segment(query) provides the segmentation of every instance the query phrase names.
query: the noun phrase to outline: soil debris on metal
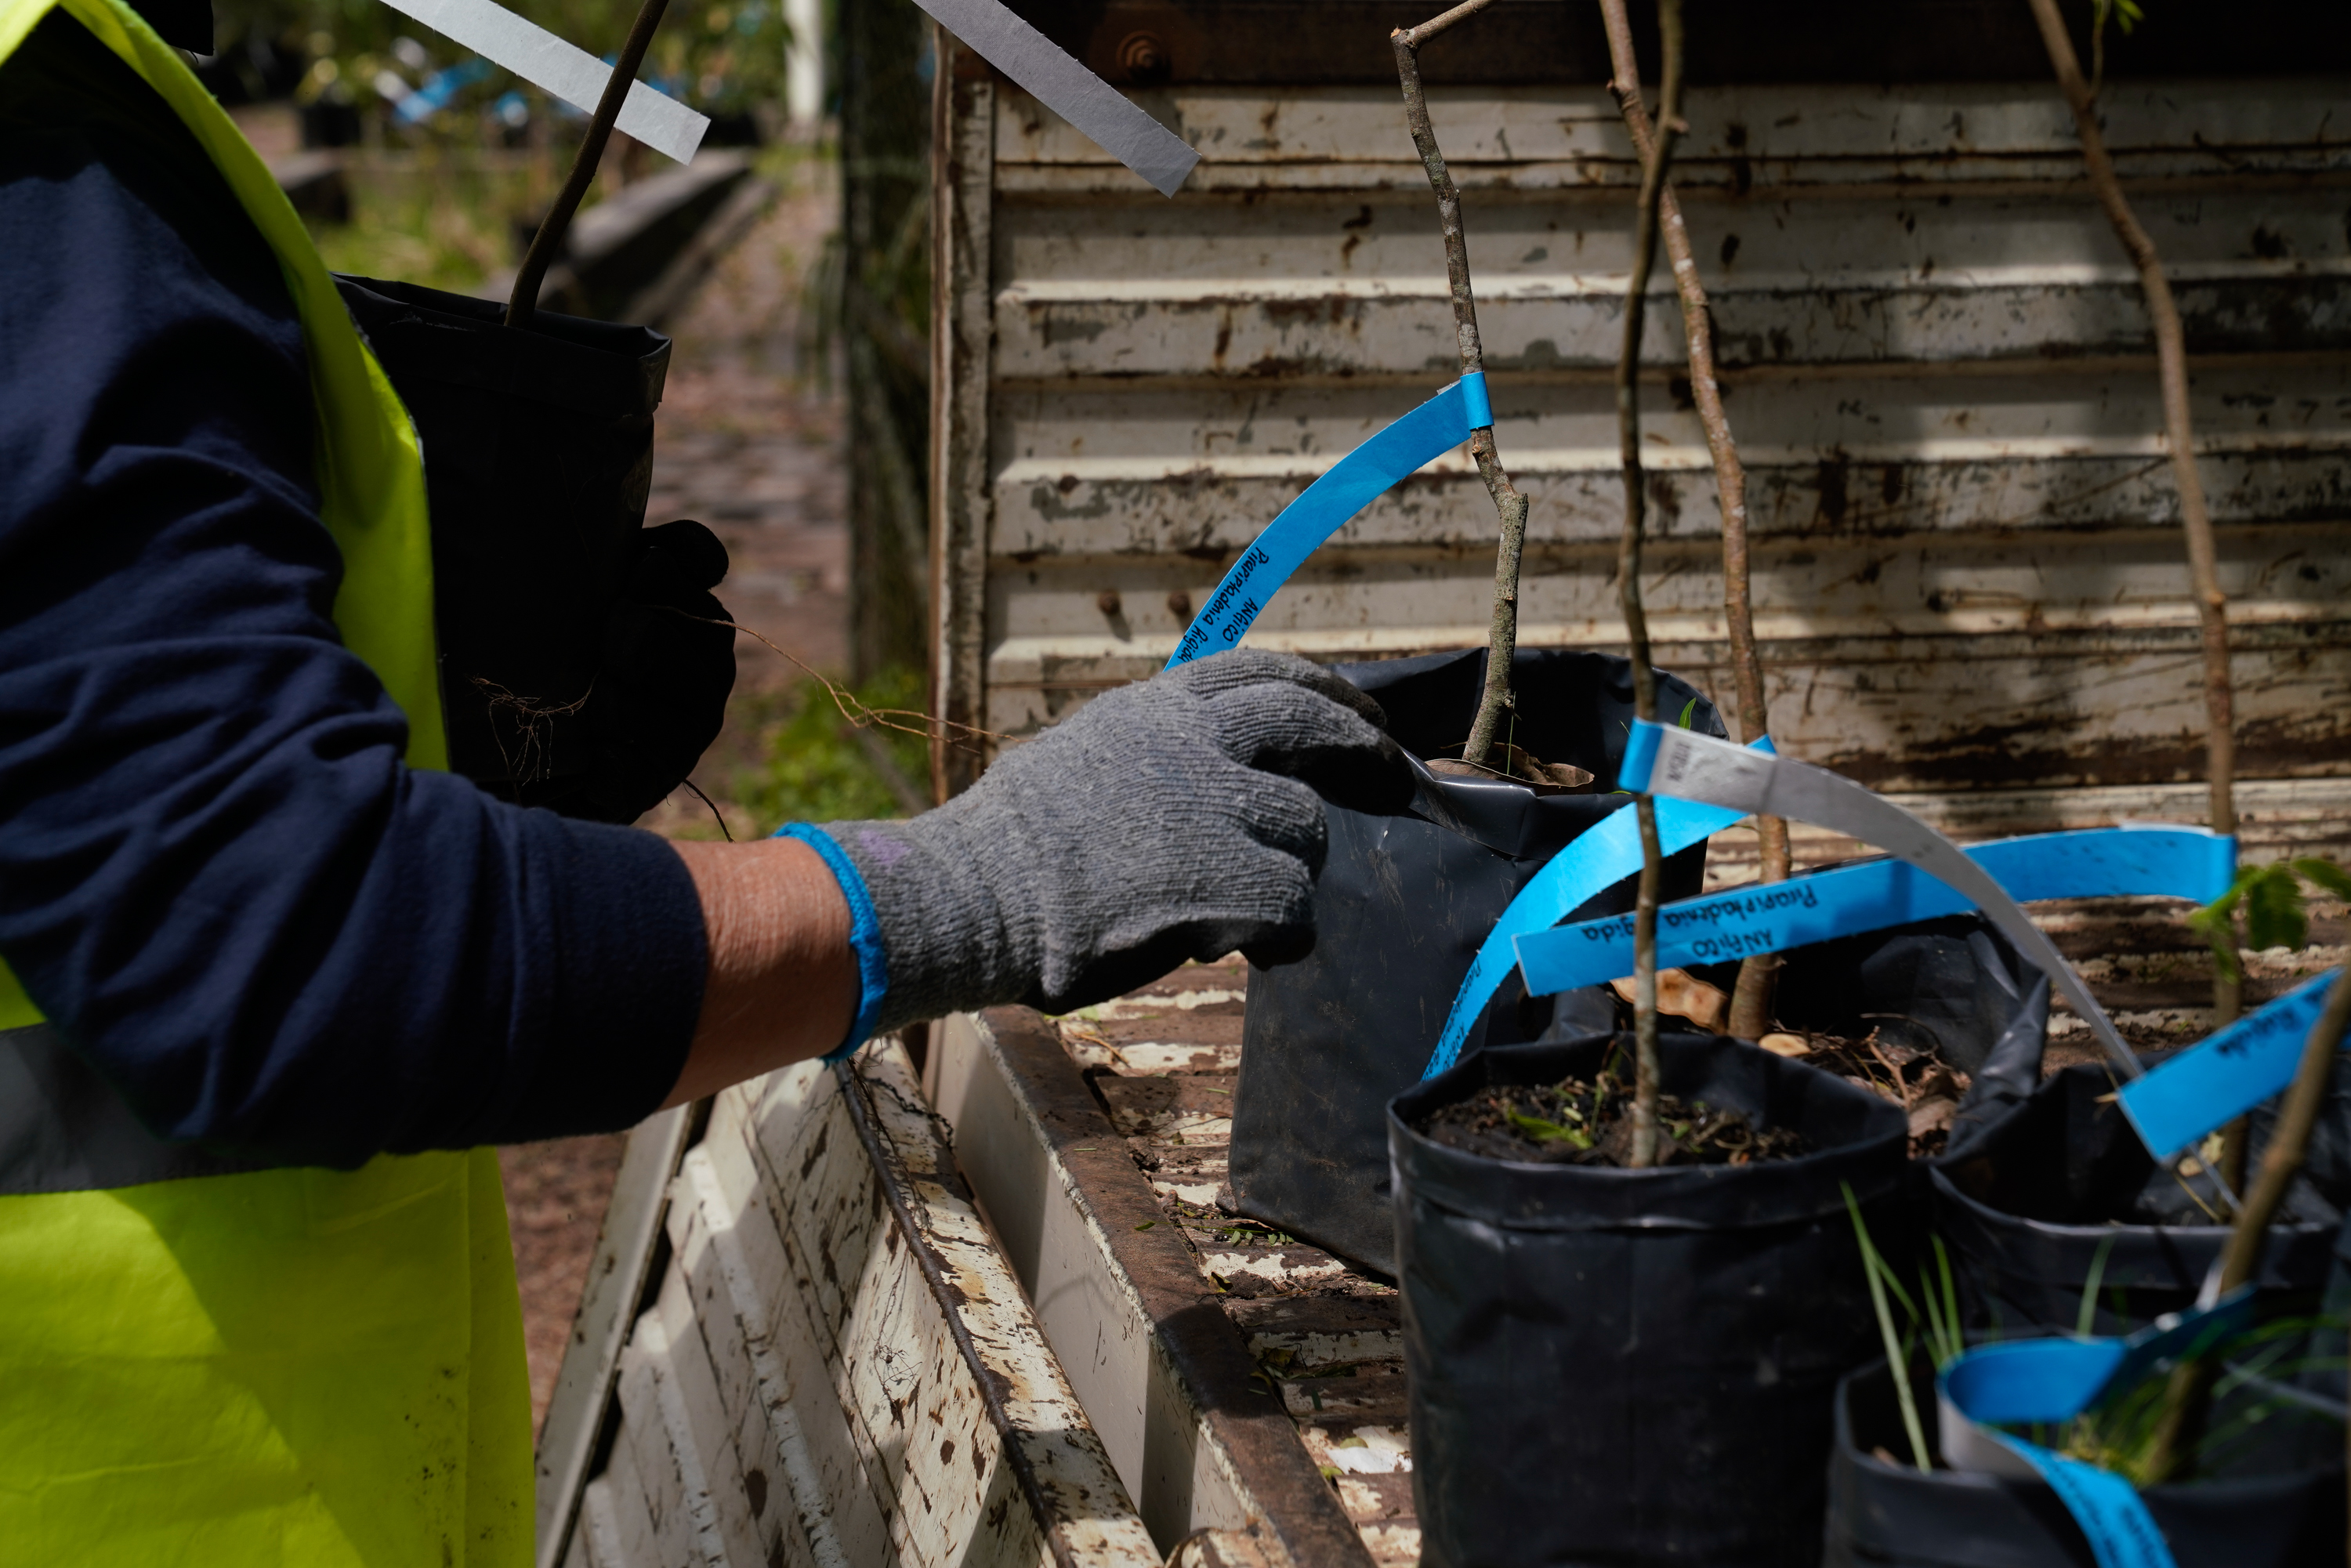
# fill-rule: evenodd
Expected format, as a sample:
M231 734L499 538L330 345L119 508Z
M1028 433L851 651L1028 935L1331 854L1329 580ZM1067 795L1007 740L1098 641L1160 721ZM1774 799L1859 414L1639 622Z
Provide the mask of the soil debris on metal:
M1398 1298L1392 1286L1353 1270L1329 1253L1223 1209L1233 1092L1237 1084L1248 967L1238 956L1215 965L1191 966L1123 998L1058 1020L1064 1047L1082 1068L1118 1133L1254 1355L1259 1385L1279 1394L1310 1455L1382 1568L1404 1568L1419 1561L1419 1532L1413 1501Z

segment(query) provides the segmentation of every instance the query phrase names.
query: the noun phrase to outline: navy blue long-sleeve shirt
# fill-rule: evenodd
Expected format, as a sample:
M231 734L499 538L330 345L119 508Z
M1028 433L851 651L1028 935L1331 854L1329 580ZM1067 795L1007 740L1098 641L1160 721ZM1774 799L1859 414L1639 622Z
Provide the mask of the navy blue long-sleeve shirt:
M505 806L459 778L405 768L406 720L331 622L340 558L316 514L311 413L300 327L275 258L198 144L160 98L76 22L53 12L0 70L0 953L70 1046L96 1066L153 1132L285 1162L352 1165L378 1154L626 1126L655 1105L676 1078L700 1005L706 955L699 906L683 862L656 837Z

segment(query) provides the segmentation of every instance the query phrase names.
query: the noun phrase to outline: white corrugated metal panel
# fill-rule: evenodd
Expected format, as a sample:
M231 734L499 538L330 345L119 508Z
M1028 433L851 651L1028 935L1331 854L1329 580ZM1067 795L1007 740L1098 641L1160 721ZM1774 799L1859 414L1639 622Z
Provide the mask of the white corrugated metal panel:
M669 1186L658 1291L619 1355L612 1406L591 1411L599 1454L562 1563L601 1568L1155 1568L1161 1559L961 1181L904 1051L893 1039L864 1051L852 1078L811 1061L723 1092Z
M1716 317L1729 412L1750 468L1756 601L1776 734L1791 751L1933 806L1964 831L1975 814L2037 824L2092 813L2097 788L2198 817L2203 734L2196 624L2160 428L2153 359L2134 277L2084 186L2067 111L2052 87L2017 85L1756 86L1693 90L1678 184ZM1101 687L1149 674L1241 546L1313 476L1457 373L1435 206L1391 87L1173 87L1144 99L1205 155L1184 194L1164 202L1034 101L966 65L943 89L940 460L941 672L949 716L1019 735ZM2231 604L2243 775L2303 788L2248 791L2249 837L2340 837L2351 801L2351 127L2338 112L2351 78L2135 83L2108 89L2108 138L2177 285L2194 360L2196 418ZM1612 569L1622 509L1611 389L1636 167L1612 104L1597 86L1432 89L1432 117L1460 185L1503 459L1531 499L1521 644L1610 646L1622 641ZM1492 572L1493 512L1463 451L1388 494L1330 543L1258 621L1251 643L1335 658L1396 654L1482 642ZM1662 277L1650 320L1646 426L1656 500L1646 593L1660 662L1728 698L1712 473L1678 374L1680 319Z

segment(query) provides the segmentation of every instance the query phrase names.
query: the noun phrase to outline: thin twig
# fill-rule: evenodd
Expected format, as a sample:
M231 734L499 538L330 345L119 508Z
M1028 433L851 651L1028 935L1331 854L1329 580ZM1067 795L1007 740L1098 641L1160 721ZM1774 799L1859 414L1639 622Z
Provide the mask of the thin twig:
M660 606L669 612L703 624L724 627L750 636L781 656L823 687L843 717L855 728L879 727L978 750L974 742L985 741L1003 745L1018 745L1031 737L998 734L913 710L872 707L797 655L754 629L728 619L697 616L673 606ZM903 719L915 719L919 724L894 722Z
M1681 302L1693 402L1708 443L1716 478L1721 518L1725 613L1742 741L1751 744L1769 733L1769 719L1751 607L1745 471L1725 413L1715 361L1708 304L1679 204L1668 180L1660 196L1660 228ZM1646 165L1653 154L1653 131L1642 99L1639 69L1625 0L1599 0L1611 56L1612 89L1637 155ZM1735 1037L1756 1039L1770 1027L1779 956L1761 953L1742 961L1726 1027ZM1787 823L1779 817L1758 817L1761 881L1785 881L1792 869Z
M681 781L682 785L704 803L711 811L726 842L734 842L731 831L719 807L689 778Z
M544 275L559 252L574 214L597 172L603 152L668 0L643 0L598 105L590 126L555 203L537 232L515 278L505 322L508 328L527 328L534 317Z
M2156 338L2166 440L2177 483L2202 643L2208 727L2208 779L2211 830L2233 837L2238 826L2233 803L2233 693L2226 622L2226 599L2219 582L2213 529L2196 463L2182 322L2158 255L2124 193L2097 120L2095 89L2085 78L2056 0L2028 0L2062 90L2073 112L2090 183L2118 240L2139 274L2146 308ZM2215 1027L2234 1020L2241 1007L2241 983L2215 970Z
M1654 262L1666 178L1680 125L1683 56L1680 0L1660 0L1658 16L1664 52L1659 120L1653 151L1645 162L1625 310L1625 330L1614 379L1626 510L1618 562L1620 601L1627 631L1636 714L1646 721L1656 720L1656 701L1651 650L1639 582L1646 501L1639 439L1638 380L1646 291ZM1630 1166L1642 1169L1656 1164L1658 1140L1658 1035L1656 934L1663 859L1653 796L1643 792L1635 800L1643 854L1635 912L1635 1088Z
M2223 1296L2252 1280L2261 1260L2268 1231L2303 1166L2314 1127L2327 1095L2336 1055L2351 1017L2351 967L2346 967L2330 988L2325 1007L2308 1036L2295 1075L2262 1158L2258 1179L2241 1207L2222 1258L2217 1292ZM2219 1369L2216 1357L2200 1357L2174 1369L2147 1468L2147 1484L2156 1484L2184 1472L2191 1464Z
M1529 499L1513 486L1499 459L1491 426L1472 431L1469 448L1497 510L1499 528L1486 679L1463 759L1481 763L1491 750L1503 710L1515 705L1510 679L1516 642L1519 587ZM1484 8L1490 0L1468 1L1416 27L1391 32L1405 106L1407 126L1437 200L1462 371L1482 373L1482 353L1458 193L1434 133L1419 77L1416 50L1422 43Z

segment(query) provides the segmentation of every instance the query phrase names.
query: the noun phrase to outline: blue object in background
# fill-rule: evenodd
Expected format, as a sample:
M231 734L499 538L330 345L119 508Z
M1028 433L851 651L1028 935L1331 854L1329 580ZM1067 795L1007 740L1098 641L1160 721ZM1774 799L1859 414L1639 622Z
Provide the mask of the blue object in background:
M444 109L462 89L486 78L493 68L488 61L475 57L431 74L420 86L395 103L394 113L404 123L418 124Z

